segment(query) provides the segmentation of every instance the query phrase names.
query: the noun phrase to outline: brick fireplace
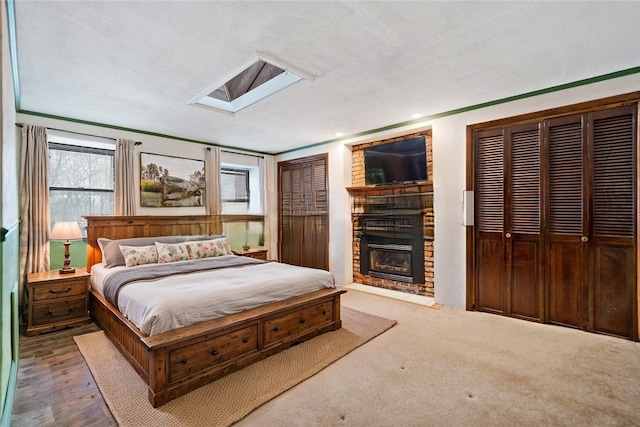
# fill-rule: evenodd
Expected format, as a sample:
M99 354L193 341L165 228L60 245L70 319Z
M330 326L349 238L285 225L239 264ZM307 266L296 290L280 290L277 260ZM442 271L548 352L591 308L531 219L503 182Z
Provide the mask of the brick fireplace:
M432 172L431 130L422 132L391 139L377 141L352 147L352 181L354 186L347 189L352 197L353 248L353 281L358 283L432 297L434 296L433 242L434 228L433 195L431 179L425 182L396 184L380 186L365 186L363 149L371 146L419 136L425 136L428 172Z

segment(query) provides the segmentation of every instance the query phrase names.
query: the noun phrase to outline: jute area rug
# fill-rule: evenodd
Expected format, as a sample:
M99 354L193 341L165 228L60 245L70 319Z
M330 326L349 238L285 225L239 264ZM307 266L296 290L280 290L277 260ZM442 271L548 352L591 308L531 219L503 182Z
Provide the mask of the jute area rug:
M73 337L85 359L103 397L117 422L123 427L164 426L228 426L243 418L256 408L303 381L363 344L394 326L397 322L348 308L343 306L341 314L342 326L340 330L329 332L272 356L176 399L158 408L153 408L148 400L148 387L102 331Z

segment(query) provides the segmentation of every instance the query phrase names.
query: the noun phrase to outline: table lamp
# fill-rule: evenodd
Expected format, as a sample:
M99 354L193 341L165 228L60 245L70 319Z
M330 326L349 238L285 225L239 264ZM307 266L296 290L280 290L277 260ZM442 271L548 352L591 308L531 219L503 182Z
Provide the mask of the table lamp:
M70 266L70 240L78 240L83 238L77 222L56 222L50 234L50 240L64 240L64 266L59 270L60 274L74 273L76 269Z

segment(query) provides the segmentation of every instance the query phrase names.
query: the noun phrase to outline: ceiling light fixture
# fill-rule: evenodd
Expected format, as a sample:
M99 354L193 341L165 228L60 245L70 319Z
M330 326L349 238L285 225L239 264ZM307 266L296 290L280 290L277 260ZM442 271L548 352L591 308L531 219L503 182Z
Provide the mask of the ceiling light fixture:
M419 113L415 113L411 114L411 116L412 119L417 119L425 116L423 115L425 114Z
M339 138L340 137L344 136L344 133L340 132L336 132L334 135Z
M190 104L228 113L233 114L247 107L292 84L304 79L313 81L313 77L290 66L261 54L257 54L244 62L238 67L210 85L187 102Z

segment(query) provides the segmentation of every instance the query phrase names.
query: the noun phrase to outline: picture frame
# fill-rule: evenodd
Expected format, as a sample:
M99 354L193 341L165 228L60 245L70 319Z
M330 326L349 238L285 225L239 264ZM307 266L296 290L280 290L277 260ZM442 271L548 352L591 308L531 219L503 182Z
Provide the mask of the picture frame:
M206 187L205 180L205 161L150 153L140 153L140 206L145 207L197 207L204 206L205 191Z

